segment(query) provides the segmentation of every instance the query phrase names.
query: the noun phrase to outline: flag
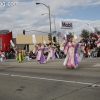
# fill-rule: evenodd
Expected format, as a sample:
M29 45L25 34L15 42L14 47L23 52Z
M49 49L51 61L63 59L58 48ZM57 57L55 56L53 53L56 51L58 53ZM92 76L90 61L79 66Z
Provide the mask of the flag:
M95 33L95 31L93 27L88 23L87 24L93 33Z
M67 29L65 34L61 34L63 35L62 39L65 40L67 40L68 31Z
M74 37L77 41L77 36L75 35L74 36Z
M14 46L15 48L15 45L12 41L11 39L10 42L13 48Z
M57 31L53 31L52 34L55 35L56 35Z
M64 40L66 40L66 34L63 34L65 35L61 38Z
M62 34L63 33L59 32L57 34L58 38L60 36L62 36Z
M44 45L47 47L46 42L47 41L43 40Z
M17 46L15 46L15 45L12 41L11 39L10 42L12 46L14 51L17 52L16 49L17 51Z
M32 36L32 40L34 44L35 46L36 44L36 39L34 33Z
M57 32L56 37L57 35L58 40L62 41L62 36L63 36L61 32Z

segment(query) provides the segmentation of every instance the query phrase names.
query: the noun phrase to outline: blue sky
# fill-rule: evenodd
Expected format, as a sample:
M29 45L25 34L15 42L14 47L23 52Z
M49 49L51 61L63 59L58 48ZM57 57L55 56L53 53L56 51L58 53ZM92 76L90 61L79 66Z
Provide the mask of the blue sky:
M81 34L80 33L83 29L87 29L87 30L91 31L87 25L85 24L87 23L91 23L89 24L93 26L91 27L97 27L100 31L100 0L64 0L11 0L13 3L18 2L18 5L11 6L7 7L8 6L2 7L0 5L0 25L0 29L7 29L12 30L14 35L21 33L22 35L23 29L28 30L37 30L47 32L49 32L49 28L50 28L49 22L48 15L46 14L43 16L40 15L44 13L48 13L48 9L43 5L42 4L38 5L36 5L36 2L45 3L43 4L50 5L51 14L54 15L55 15L55 20L56 26L57 31L61 31L63 32L67 30L65 30L60 28L60 22L61 20L66 21L70 21L72 22L74 27L73 28L72 30L68 30L77 34ZM54 29L54 18L52 17L51 16L52 32ZM8 3L8 0L2 0L4 1L0 1L0 2L4 2ZM34 32L37 34L41 34Z
M69 15L68 18L70 18L74 19L75 17L75 19L86 20L100 20L100 12L99 14L100 9L100 5L96 5L98 6L92 6L80 7L82 6L77 7L75 11L72 12L72 15Z
M67 18L69 19L73 19L86 20L100 20L100 5L96 5L92 6L91 5L87 6L79 6L71 7L64 9L70 11L68 14L60 15L58 16L65 19Z

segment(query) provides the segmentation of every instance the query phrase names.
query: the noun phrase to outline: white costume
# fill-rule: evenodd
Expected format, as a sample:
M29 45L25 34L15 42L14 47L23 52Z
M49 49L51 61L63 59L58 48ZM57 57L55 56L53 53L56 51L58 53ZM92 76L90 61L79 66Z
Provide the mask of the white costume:
M6 64L5 63L4 59L5 57L6 56L2 53L0 53L0 60L2 65Z

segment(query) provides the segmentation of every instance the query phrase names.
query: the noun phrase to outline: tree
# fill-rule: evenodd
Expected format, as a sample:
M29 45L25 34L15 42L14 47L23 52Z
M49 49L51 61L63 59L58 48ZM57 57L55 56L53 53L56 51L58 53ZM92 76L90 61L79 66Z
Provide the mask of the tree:
M88 31L84 29L83 28L81 35L79 35L83 38L87 38L90 34L89 31Z

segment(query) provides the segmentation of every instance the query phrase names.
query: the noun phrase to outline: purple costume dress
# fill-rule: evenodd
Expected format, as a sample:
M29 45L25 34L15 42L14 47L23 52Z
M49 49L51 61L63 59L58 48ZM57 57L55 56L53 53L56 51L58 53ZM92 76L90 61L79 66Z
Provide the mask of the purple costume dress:
M43 52L44 48L38 46L37 51L37 55L36 60L40 63L45 63L46 62L45 59Z
M49 53L47 59L48 62L49 60L50 59L54 59L55 57L55 52L53 48L51 46L49 49Z
M66 46L66 48L64 52L65 52L65 55L67 52L67 55L64 61L63 65L68 67L69 68L77 68L78 67L78 63L76 53L76 49L74 48L76 48L78 44L77 43L74 47L72 42L68 42Z

